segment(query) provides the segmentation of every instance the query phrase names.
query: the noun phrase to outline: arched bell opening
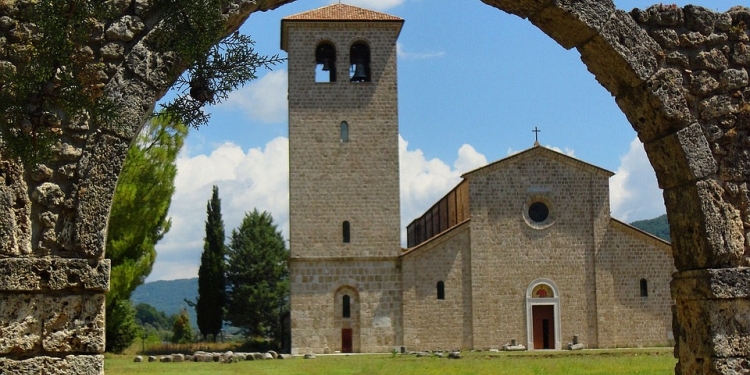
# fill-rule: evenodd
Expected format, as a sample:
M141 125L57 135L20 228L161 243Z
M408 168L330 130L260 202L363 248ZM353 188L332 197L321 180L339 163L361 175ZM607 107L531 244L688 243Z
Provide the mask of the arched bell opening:
M334 46L327 42L325 42L318 45L315 52L316 70L316 82L324 83L329 82L336 82L336 51Z
M359 42L352 45L350 49L350 82L371 82L370 57L370 50L368 46L361 42Z

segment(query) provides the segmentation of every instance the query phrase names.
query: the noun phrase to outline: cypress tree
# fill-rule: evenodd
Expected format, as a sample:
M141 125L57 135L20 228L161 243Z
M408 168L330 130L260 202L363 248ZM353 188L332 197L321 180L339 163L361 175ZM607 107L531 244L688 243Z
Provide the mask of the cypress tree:
M215 342L222 328L224 316L225 298L225 274L224 269L225 243L224 245L225 235L224 225L221 213L221 201L219 197L219 191L217 186L213 186L212 196L207 205L207 218L205 225L204 249L201 258L201 264L199 269L198 294L196 305L196 317L199 330L205 340L210 334Z

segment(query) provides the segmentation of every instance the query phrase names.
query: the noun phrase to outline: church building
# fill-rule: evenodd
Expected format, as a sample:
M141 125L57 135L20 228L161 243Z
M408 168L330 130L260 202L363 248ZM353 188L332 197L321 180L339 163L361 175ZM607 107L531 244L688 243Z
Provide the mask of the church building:
M400 245L399 169L396 44L404 19L344 4L335 4L281 19L281 46L288 54L289 93L291 330L293 354L347 352L389 352L393 350L443 350L500 348L513 341L529 350L563 349L576 340L590 348L663 345L672 343L670 282L674 269L670 244L610 217L609 182L613 173L539 145L462 175L463 181L407 227L407 249Z

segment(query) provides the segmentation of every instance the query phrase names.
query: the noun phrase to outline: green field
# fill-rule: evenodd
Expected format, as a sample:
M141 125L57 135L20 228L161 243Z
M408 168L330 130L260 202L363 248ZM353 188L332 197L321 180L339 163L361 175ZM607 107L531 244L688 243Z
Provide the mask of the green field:
M417 358L413 355L351 355L319 356L311 361L300 358L285 360L247 361L229 364L185 362L181 363L133 362L133 356L105 356L105 375L237 375L241 374L266 375L294 375L298 374L313 375L412 375L448 374L455 375L480 375L484 374L503 375L572 375L619 375L673 375L676 361L673 357L671 348L596 351L512 353L464 352L462 360L428 357Z

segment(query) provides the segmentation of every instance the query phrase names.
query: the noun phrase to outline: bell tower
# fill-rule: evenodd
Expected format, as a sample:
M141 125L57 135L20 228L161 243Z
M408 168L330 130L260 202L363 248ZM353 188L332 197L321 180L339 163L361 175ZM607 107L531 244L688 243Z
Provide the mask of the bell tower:
M399 255L399 182L396 41L404 20L393 16L343 4L335 4L282 19L282 47L288 54L289 145L290 149L290 232L292 257L331 257L394 256Z
M281 48L288 53L290 229L290 253L292 324L292 349L296 353L346 351L363 352L390 351L400 340L401 301L397 298L382 299L383 294L400 292L400 275L397 268L400 245L399 169L396 52L396 41L404 21L398 17L344 4L335 4L283 18L281 24ZM366 310L358 310L363 303L370 307Z

